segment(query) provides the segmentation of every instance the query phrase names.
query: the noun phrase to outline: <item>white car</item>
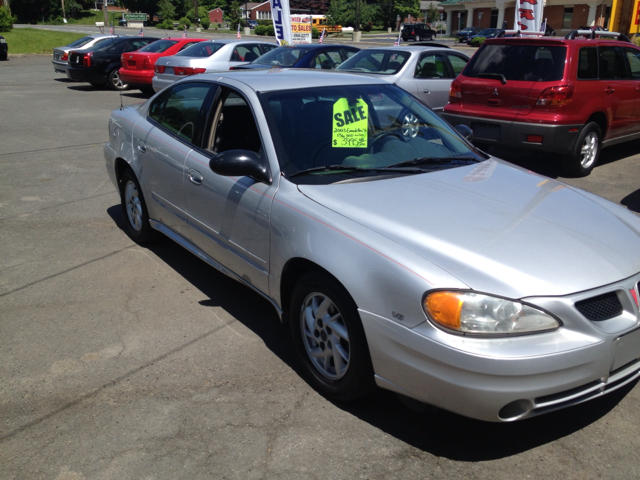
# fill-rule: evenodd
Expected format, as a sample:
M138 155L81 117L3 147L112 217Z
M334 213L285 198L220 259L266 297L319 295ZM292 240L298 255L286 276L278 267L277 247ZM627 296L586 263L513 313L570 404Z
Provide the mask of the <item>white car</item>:
M201 42L188 48L173 56L159 58L155 66L155 74L152 80L153 89L158 92L176 81L191 75L229 70L233 67L251 62L270 50L277 48L278 44L262 41L226 39L218 39L213 41Z

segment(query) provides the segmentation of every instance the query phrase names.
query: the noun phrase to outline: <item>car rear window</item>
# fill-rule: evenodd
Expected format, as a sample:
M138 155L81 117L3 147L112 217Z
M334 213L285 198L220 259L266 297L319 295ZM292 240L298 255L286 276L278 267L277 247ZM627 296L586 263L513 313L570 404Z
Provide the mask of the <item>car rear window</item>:
M488 74L501 75L508 81L530 81L541 82L562 80L563 76L567 48L563 46L505 44L484 44L472 58L463 72L466 77L477 77Z
M95 37L90 36L86 36L71 43L67 45L68 47L77 48L83 46L92 41Z
M178 42L175 40L164 40L164 39L152 43L144 47L139 50L140 52L159 53L165 52L167 50Z
M223 43L205 42L201 42L183 50L174 56L199 57L209 57L218 50L224 45Z

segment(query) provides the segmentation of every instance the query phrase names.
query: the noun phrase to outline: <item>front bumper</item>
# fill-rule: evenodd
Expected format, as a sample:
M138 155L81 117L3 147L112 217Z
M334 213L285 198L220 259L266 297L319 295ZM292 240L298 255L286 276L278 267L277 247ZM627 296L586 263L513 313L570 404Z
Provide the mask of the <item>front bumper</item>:
M395 321L363 310L359 311L365 331L378 386L468 417L487 421L504 422L519 420L580 403L613 391L640 378L640 324L637 305L629 293L631 289L637 293L637 285L640 278L636 276L619 284L594 291L561 298L538 298L532 303L552 312L559 312L563 325L557 331L506 338L487 338L453 335L438 329L427 321L414 328L407 328ZM575 302L585 298L597 298L604 290L617 292L622 300L623 313L604 321L589 321L574 308Z
M583 125L567 125L532 123L500 120L449 113L445 111L441 113L441 117L454 126L462 124L472 129L474 133L474 143L507 148L524 148L537 151L562 154L569 154L573 149ZM541 141L531 141L531 137L541 137Z

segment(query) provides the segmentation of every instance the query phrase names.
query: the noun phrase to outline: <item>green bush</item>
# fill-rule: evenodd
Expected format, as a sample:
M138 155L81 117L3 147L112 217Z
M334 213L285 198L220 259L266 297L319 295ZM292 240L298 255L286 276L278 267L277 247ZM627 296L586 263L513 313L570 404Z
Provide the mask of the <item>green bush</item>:
M369 32L373 29L373 22L371 21L368 22L362 25L362 31Z
M275 35L274 30L273 24L269 24L271 25L259 25L255 28L254 33L257 35L262 35L273 36Z
M2 5L0 8L0 31L6 31L4 32L10 31L13 27L14 20L11 16L8 9Z
M478 47L484 43L486 39L485 37L474 37L471 42L471 46L476 47Z
M170 30L174 30L173 24L172 20L167 20L166 22L162 22L157 24L156 27L158 29Z
M185 26L188 30L191 27L192 23L187 17L181 17L179 21L180 27L182 30Z
M635 35L634 39L633 37L633 42L636 46L640 46L640 35Z
M320 33L316 27L312 27L312 38L315 39L319 38L320 37Z
M202 27L206 30L210 28L211 22L208 17L203 17L205 18L201 18L201 23Z

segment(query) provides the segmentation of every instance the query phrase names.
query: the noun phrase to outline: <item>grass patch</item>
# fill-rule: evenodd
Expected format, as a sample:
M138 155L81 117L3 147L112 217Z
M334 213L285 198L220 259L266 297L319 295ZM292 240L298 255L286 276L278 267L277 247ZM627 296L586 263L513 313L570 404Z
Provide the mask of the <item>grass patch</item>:
M3 32L2 34L5 38L8 45L10 54L53 54L53 48L66 45L87 35L79 33L49 31L27 28L14 29L9 32Z
M67 23L70 25L90 25L95 26L95 22L104 22L104 12L101 10L97 11L93 10L84 10L80 13L80 17L76 19L72 18L67 18ZM116 28L118 27L118 23L122 16L122 12L114 12L108 11L108 24L113 23Z

